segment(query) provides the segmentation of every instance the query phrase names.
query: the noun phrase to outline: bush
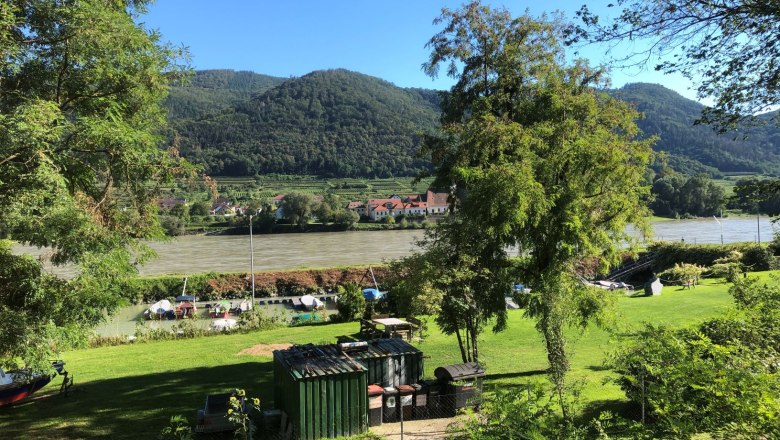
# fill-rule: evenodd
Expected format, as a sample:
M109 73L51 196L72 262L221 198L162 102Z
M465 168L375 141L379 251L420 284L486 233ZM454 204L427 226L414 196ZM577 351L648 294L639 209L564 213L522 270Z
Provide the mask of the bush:
M337 304L339 316L342 322L348 322L356 320L363 315L366 307L366 302L361 289L357 283L348 283L343 286L339 286L338 293L338 300Z
M707 269L704 267L694 264L683 263L681 264L675 264L674 267L663 272L658 276L667 282L672 282L683 285L693 286L697 285L702 275Z
M192 440L193 435L189 422L185 416L177 415L170 418L169 425L163 429L158 437L159 440Z
M237 323L239 328L244 331L257 330L265 330L281 326L283 323L284 317L273 315L270 316L266 314L260 309L256 307L248 311L241 313L238 317Z
M776 422L780 417L780 349L776 343L780 338L780 288L757 284L754 280L737 280L730 290L738 308L716 319L710 320L694 328L676 330L648 325L629 346L622 349L614 358L614 369L621 376L616 380L628 397L639 404L654 422L661 438L686 438L695 433L712 432L719 438L730 438L734 432L753 433L758 435L741 438L778 438L780 431Z
M648 252L656 254L653 264L653 270L659 273L671 268L676 264L687 263L707 267L712 266L717 260L728 257L735 251L742 253L741 264L749 271L760 271L769 270L773 265L773 258L770 251L766 248L753 243L736 243L724 245L693 245L675 242L658 242L648 246Z

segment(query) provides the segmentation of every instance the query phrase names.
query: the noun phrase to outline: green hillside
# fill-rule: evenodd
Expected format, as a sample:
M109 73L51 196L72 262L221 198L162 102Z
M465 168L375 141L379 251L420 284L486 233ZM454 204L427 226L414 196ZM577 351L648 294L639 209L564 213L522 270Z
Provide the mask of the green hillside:
M188 84L172 88L166 102L169 112L169 118L173 121L189 118L196 118L233 105L250 98L254 94L263 92L284 82L287 79L263 75L246 71L223 70L206 70L196 71Z
M646 117L637 123L646 135L659 135L659 139L653 150L670 152L670 165L677 170L690 173L707 172L715 174L719 171L724 173L741 172L772 173L780 172L780 130L771 125L719 135L708 126L694 125L694 121L700 116L703 105L683 97L675 92L657 84L638 83L630 84L611 92L614 96L634 104Z
M302 77L285 79L251 73L222 70L198 71L189 86L172 88L168 103L172 126L179 134L182 155L204 166L205 172L215 176L247 176L273 174L288 174L346 178L384 178L414 175L429 168L429 160L416 156L422 141L419 134L435 130L439 117L439 94L434 90L398 88L385 80L341 69L313 72ZM659 85L636 83L609 92L615 96L635 104L646 117L638 122L645 134L660 136L653 149L669 153L668 162L672 168L690 175L705 173L718 177L734 173L780 174L780 129L771 124L736 133L717 135L710 127L693 125L703 106Z

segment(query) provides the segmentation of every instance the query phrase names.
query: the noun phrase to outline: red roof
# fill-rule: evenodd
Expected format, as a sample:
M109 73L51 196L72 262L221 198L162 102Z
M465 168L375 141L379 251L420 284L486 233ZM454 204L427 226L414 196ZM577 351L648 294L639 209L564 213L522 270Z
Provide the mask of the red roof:
M429 190L426 193L426 201L429 206L448 206L448 193L436 193Z

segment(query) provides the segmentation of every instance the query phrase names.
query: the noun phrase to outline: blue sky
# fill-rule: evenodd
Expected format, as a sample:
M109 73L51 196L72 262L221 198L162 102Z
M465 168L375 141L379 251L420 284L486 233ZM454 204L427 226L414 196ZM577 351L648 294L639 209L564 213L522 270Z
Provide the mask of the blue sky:
M227 68L237 70L247 70L279 77L301 76L314 70L344 68L379 77L402 87L449 88L453 81L442 74L436 81L428 77L419 69L429 53L424 44L441 28L431 23L444 6L455 9L464 1L438 0L250 0L157 0L138 21L161 32L164 41L188 47L192 58L192 66L197 69ZM662 84L691 99L696 97L689 84L683 77L665 75L649 70L612 70L613 85L618 87L631 82L650 82ZM486 1L492 6L505 6L516 16L528 9L533 15L559 10L569 17L573 17L581 2L576 0L516 1ZM579 51L594 64L602 64L610 60L603 47L586 47ZM604 7L609 0L588 1L590 7L605 16L614 13ZM618 55L632 47L624 45L613 53Z

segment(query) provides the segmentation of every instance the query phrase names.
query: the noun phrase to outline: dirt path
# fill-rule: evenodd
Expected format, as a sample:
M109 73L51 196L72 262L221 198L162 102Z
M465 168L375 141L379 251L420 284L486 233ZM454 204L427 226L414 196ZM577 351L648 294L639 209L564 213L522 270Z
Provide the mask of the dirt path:
M242 355L262 356L273 357L273 350L284 350L290 348L293 344L285 343L280 344L259 344L249 348L242 350L237 354Z
M452 424L458 425L462 419L458 417L456 418L449 418L431 419L407 421L403 422L404 439L446 439L448 427ZM401 440L401 423L385 423L380 426L372 427L371 432L389 440Z

